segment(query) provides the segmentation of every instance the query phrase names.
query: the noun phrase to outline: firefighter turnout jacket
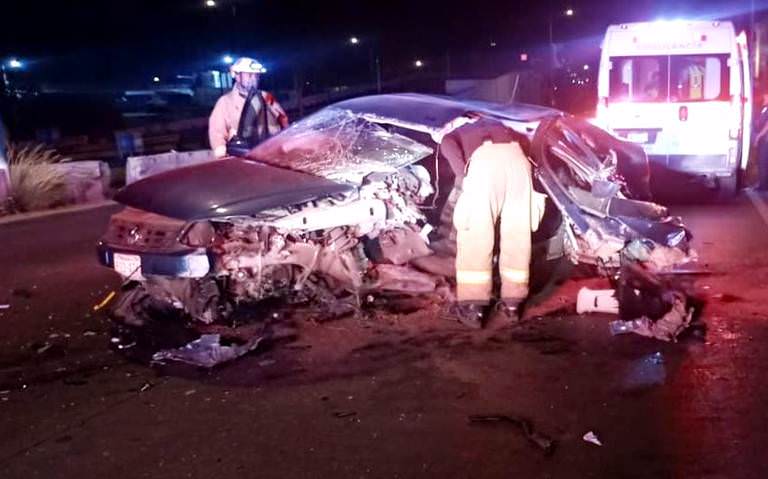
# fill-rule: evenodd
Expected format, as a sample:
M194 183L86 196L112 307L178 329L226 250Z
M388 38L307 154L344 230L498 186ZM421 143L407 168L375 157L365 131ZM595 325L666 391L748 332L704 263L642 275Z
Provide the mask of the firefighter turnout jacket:
M218 99L209 118L209 140L215 156L219 158L226 156L227 148L227 142L237 134L246 100L247 94L235 86L232 90ZM254 96L250 104L254 111L250 116L253 120L252 124L244 126L247 136L256 135L265 132L267 137L273 135L288 126L288 117L283 109L271 93L259 90ZM266 118L266 125L263 124Z

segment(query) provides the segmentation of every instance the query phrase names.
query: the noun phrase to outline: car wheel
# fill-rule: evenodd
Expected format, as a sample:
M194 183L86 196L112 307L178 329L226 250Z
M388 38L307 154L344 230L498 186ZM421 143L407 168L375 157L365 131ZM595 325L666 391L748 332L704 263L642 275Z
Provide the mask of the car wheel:
M718 195L719 199L724 200L728 200L734 198L738 194L739 188L739 180L738 175L739 174L735 173L731 176L718 178Z

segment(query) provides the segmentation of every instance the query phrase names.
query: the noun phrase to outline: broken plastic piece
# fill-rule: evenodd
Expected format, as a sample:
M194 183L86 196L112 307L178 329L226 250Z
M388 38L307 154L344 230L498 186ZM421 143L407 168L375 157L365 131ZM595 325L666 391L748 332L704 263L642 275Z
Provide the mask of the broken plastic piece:
M3 310L10 309L10 304L0 304L0 310Z
M594 432L590 431L583 436L583 440L590 443L594 444L598 446L602 446L601 442Z
M615 294L615 290L611 289L603 290L594 290L584 287L578 291L576 309L578 314L582 314L592 312L600 312L614 314L619 314L619 304Z
M643 334L638 331L644 331L648 328L644 321L640 319L635 320L626 321L622 320L615 320L610 322L609 326L611 334L615 336L615 335L626 334L636 332L639 334Z
M210 368L222 363L230 361L244 355L258 347L264 337L256 337L241 345L222 345L220 334L206 334L180 348L159 351L153 355L152 360L157 363L163 364L167 361L176 361L202 367Z
M93 311L98 311L103 308L115 297L116 293L115 291L111 291L102 301L93 307Z

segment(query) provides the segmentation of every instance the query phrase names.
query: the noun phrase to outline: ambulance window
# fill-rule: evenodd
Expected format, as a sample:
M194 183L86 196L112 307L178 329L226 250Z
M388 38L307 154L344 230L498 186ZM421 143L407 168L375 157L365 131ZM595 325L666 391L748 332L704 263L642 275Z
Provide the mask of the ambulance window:
M677 55L671 57L670 66L670 101L677 102L727 100L729 93L727 55Z
M655 57L644 56L642 57L615 57L611 58L612 65L610 73L610 84L609 99L616 101L657 102L667 101L667 66L668 58L664 56Z

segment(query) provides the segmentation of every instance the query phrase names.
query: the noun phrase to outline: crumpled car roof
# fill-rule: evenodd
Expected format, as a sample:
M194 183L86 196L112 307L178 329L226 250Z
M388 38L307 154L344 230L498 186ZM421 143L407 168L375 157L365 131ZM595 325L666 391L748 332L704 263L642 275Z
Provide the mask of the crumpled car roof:
M468 113L477 113L506 120L521 122L531 122L562 115L560 111L545 107L519 103L499 104L477 101L456 99L442 96L408 93L402 94L388 94L360 97L336 103L333 107L377 118L385 122L390 121L404 126L413 125L415 129L427 132L436 132L451 121Z

